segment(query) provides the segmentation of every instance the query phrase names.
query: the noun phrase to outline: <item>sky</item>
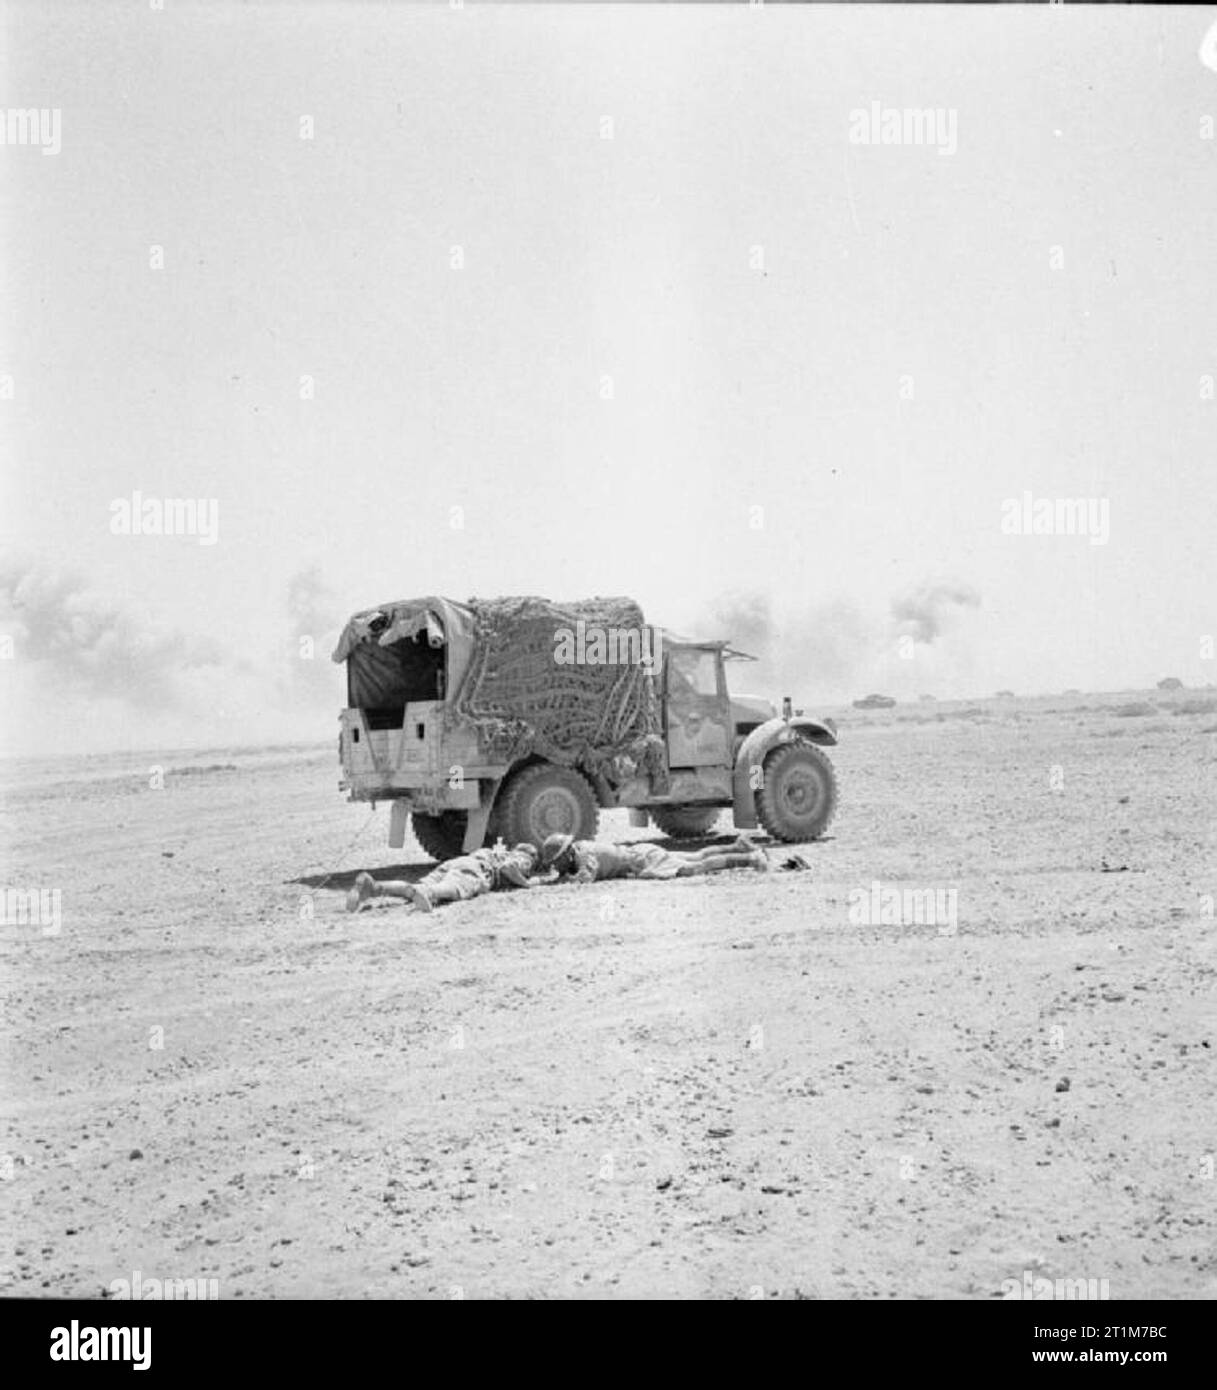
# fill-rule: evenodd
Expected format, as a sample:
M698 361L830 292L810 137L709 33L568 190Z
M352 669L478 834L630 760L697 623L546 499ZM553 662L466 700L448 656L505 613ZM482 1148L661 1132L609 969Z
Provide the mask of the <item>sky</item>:
M744 684L811 709L881 689L902 699L1143 687L1170 673L1195 686L1217 680L1217 275L1217 75L1198 56L1217 10L1166 7L558 6L41 2L5 6L0 76L10 137L0 152L0 752L63 752L331 738L345 685L327 655L342 618L379 601L416 595L633 595L654 622L764 648ZM1013 534L1002 518L1021 500L1088 499L1104 534ZM196 499L214 534L125 534L115 529L134 494L155 501ZM13 138L12 110L60 112L56 153ZM864 140L873 110L895 113L898 144ZM933 137L914 143L904 110L941 112Z

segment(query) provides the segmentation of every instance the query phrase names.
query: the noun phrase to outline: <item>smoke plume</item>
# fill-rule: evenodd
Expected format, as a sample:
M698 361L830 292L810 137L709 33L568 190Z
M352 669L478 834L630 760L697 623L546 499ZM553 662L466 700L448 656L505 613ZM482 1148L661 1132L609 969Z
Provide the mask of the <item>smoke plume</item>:
M769 597L759 592L745 593L736 592L720 596L712 605L708 615L707 631L726 637L738 648L761 659L768 660L775 637L775 624Z
M954 628L957 615L980 604L979 593L964 582L927 580L891 599L889 616L864 610L851 600L839 597L817 602L790 605L778 616L772 598L763 591L731 592L711 601L694 627L695 636L724 638L759 660L756 666L732 672L732 687L779 694L792 693L798 698L856 695L860 689L897 683L911 670L906 662L896 659L895 640L908 636L925 648L939 641L939 648L947 647L947 667L939 660L927 668L923 657L917 668L919 680L950 669L961 659L960 645L942 641Z
M312 565L298 571L289 579L285 601L290 625L290 647L288 653L288 678L289 692L327 699L332 703L339 695L341 684L329 659L343 619L335 596L326 584L318 566Z
M824 686L843 687L862 672L879 645L879 634L854 604L841 598L796 608L782 620L775 617L771 598L760 591L726 594L712 603L697 628L698 635L727 638L737 648L759 659L757 665L738 675L737 683L751 686L772 685L791 692L822 690Z
M183 674L221 663L222 653L216 644L175 631L160 630L89 592L85 579L73 572L8 561L0 567L0 618L14 642L13 661L37 671L46 684L45 698L53 700L58 686L63 694L121 699L143 709L169 708L180 703L179 679Z
M897 636L910 636L918 643L930 645L939 637L961 608L978 608L981 596L971 586L956 582L925 582L893 599L891 607L892 618L897 627Z

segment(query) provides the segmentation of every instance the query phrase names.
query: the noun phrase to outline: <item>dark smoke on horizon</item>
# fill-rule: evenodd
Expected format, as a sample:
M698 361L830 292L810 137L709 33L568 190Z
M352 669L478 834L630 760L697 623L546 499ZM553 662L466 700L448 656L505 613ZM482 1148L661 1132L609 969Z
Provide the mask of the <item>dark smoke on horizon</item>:
M956 582L926 582L893 599L891 607L892 617L897 626L897 636L911 636L916 642L927 645L934 643L960 609L980 607L980 594L969 585Z
M91 594L85 580L73 571L9 562L0 567L0 618L14 639L14 661L37 667L50 685L58 683L66 693L121 699L141 709L173 708L181 701L176 679L186 672L222 663L222 652L216 643L174 631L158 631L130 613Z
M769 597L759 592L721 595L714 603L708 617L708 632L728 638L739 649L764 660L769 659L771 645L775 636L775 624Z
M759 659L753 674L738 676L738 685L777 681L792 690L812 690L826 683L842 684L854 677L878 649L878 637L857 607L845 599L833 599L798 610L784 622L774 617L770 597L757 591L723 595L711 605L698 634L727 638L740 650Z
M309 565L294 573L288 582L285 602L290 622L290 649L288 653L289 685L297 692L333 700L341 689L341 679L330 659L342 620L334 594L326 584L318 565Z
M894 639L907 636L924 645L932 645L951 630L957 613L980 606L979 592L965 583L952 581L926 581L892 598L889 620L867 615L849 599L835 598L796 609L783 618L776 617L771 596L761 591L731 592L711 602L694 631L697 636L728 638L735 647L759 659L756 666L733 675L736 686L778 687L809 697L827 686L845 692L852 683L869 680L883 662L891 660Z

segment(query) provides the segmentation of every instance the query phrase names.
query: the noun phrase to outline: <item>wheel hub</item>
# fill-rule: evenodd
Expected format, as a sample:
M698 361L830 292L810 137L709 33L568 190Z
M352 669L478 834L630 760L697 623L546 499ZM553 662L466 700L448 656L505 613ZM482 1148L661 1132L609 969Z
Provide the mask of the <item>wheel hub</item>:
M819 808L821 797L821 788L819 780L813 773L804 769L794 769L787 778L781 790L782 804L791 815L801 818L813 816Z
M546 789L537 796L533 802L529 819L538 839L542 839L551 834L577 834L579 826L579 804L574 795L565 788L555 787Z

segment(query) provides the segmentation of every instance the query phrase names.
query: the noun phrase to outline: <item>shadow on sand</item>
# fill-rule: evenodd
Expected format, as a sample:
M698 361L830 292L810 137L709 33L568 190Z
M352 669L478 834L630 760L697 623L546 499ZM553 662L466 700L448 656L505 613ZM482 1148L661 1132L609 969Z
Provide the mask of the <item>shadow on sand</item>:
M367 871L376 881L399 880L415 883L438 866L433 863L383 866L364 870L357 866L331 874L309 875L286 881L291 884L317 889L323 888L344 893L353 887L358 873Z

